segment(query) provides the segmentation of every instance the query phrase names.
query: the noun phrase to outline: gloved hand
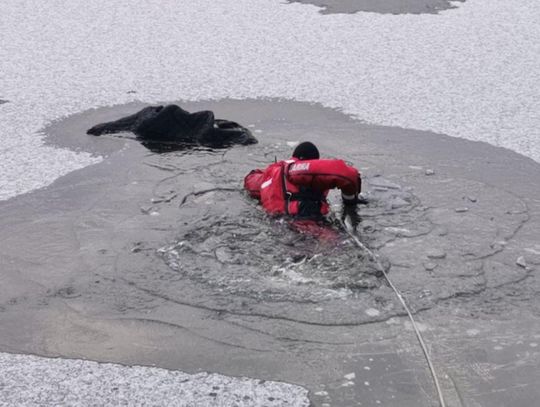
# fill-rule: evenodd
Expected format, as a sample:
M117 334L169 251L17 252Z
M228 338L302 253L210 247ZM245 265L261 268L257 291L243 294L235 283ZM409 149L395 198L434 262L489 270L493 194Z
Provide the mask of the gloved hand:
M348 218L354 232L361 220L360 216L357 211L356 199L354 202L350 202L344 201L343 204L341 220L345 223L347 218Z
M369 202L366 198L360 195L357 198L357 199L356 203L362 205L367 205Z

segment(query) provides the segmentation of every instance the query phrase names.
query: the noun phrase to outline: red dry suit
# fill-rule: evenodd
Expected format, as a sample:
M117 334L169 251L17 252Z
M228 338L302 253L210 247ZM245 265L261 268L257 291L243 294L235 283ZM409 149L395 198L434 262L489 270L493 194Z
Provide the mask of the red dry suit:
M260 200L263 207L270 215L289 215L299 218L319 219L328 214L329 208L326 198L330 189L337 188L341 190L344 201L350 201L355 202L361 189L361 180L359 171L341 160L331 159L300 160L294 157L289 160L281 161L272 164L263 170L257 169L250 172L244 179L244 186L251 196Z

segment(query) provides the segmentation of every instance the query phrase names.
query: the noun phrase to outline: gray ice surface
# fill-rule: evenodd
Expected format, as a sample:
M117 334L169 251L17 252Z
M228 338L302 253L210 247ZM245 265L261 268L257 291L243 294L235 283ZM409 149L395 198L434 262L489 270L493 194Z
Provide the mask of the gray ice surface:
M355 13L360 11L387 14L423 14L427 13L432 14L448 9L458 7L452 3L464 2L466 0L287 0L290 2L297 2L316 5L323 8L320 12L324 14L347 13Z
M294 143L308 138L317 144L324 155L345 158L363 171L369 204L362 209L361 239L385 260L391 277L413 308L431 353L449 406L531 406L538 400L540 375L539 231L540 221L540 164L504 149L430 133L366 124L319 105L273 100L179 103L189 110L212 109L216 114L249 126L261 144L213 152L203 150L155 156L133 139L112 136L96 138L83 134L88 127L137 109L140 104L94 109L59 121L44 130L50 144L104 156L104 162L64 176L49 187L0 203L0 351L168 368L192 374L202 372L290 383L307 389L313 406L433 406L437 402L428 370L409 323L386 285L367 274L373 286L355 285L370 267L344 240L341 252L300 236L265 217L259 207L239 191L208 190L215 188L241 188L242 177L251 169L288 156ZM172 245L180 256L165 257ZM343 268L332 269L331 259ZM289 250L281 244L289 238ZM466 205L469 211L455 212Z

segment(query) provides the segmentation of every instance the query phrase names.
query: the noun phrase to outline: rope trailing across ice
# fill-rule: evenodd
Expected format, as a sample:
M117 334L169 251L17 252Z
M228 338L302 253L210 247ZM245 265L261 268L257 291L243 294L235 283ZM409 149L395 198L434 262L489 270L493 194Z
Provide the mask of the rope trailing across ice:
M425 343L412 314L403 296L397 288L392 282L376 255L355 236L346 226L344 222L340 219L340 223L343 228L359 248L369 254L371 258L375 261L377 266L384 276L389 285L395 293L407 313L428 364L436 389L438 395L440 407L446 407L446 405L439 382Z

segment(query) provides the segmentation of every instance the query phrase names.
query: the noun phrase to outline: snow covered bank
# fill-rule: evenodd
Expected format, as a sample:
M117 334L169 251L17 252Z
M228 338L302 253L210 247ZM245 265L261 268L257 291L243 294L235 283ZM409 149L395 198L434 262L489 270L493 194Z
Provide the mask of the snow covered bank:
M131 0L120 0L112 4L97 0L67 2L56 0L47 2L6 0L3 4L0 24L3 43L0 49L0 87L2 99L10 102L0 105L2 121L0 125L0 200L49 184L61 175L100 160L83 152L74 153L44 146L39 131L48 122L91 107L123 103L131 100L158 101L233 98L278 97L317 102L337 108L372 123L428 130L507 147L540 161L540 94L540 19L535 0L478 0L455 4L458 8L431 15L386 15L370 13L322 15L314 5L285 4L277 0L197 1L169 1L142 4Z
M276 382L244 378L233 378L217 374L201 373L191 375L185 373L156 368L136 366L128 367L119 365L79 360L55 359L0 353L0 366L2 386L0 388L0 404L32 406L55 405L120 405L141 406L145 405L162 406L255 406L308 406L307 391L299 386Z

